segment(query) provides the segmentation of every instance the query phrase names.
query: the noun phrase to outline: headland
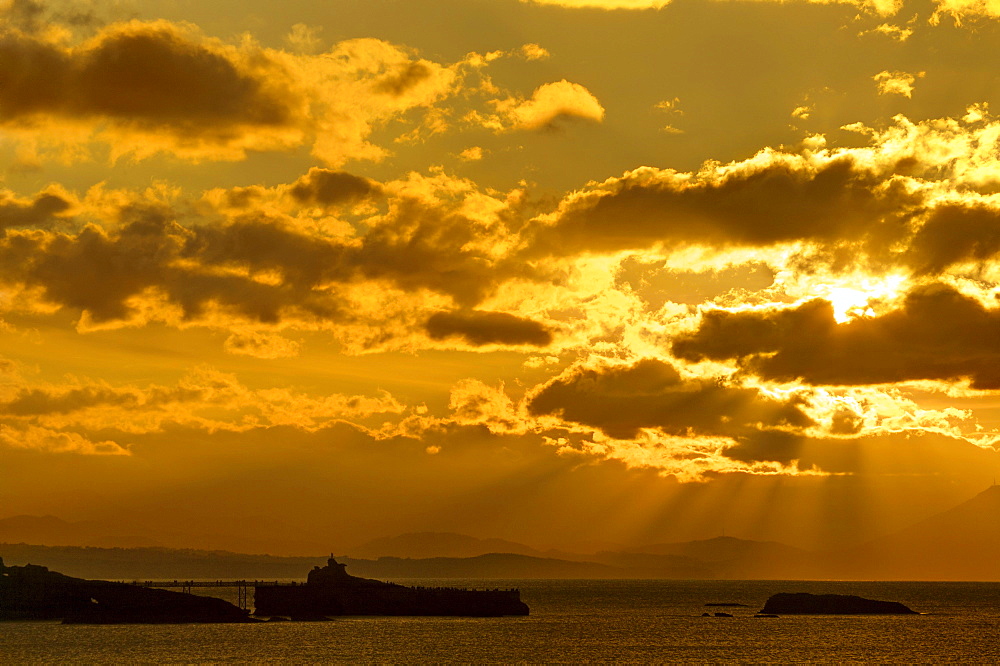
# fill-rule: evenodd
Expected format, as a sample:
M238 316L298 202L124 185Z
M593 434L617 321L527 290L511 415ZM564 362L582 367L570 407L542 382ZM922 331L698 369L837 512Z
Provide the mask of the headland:
M292 619L309 619L333 616L366 616L370 615L415 616L461 616L484 617L529 615L529 607L521 601L518 589L499 589L477 590L446 587L412 587L353 576L347 573L345 564L337 562L331 555L325 567L316 567L309 573L306 584L290 586L261 586L255 588L255 615L288 617Z

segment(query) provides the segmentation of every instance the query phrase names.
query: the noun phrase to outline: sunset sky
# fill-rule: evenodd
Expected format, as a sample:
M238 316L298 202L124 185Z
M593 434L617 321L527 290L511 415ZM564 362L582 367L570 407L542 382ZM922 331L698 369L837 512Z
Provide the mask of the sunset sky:
M47 2L11 0L0 11L0 515L31 514L108 523L126 534L158 534L163 544L304 555L339 550L367 539L411 531L451 531L569 549L604 542L638 544L729 535L818 547L875 536L967 499L990 485L1000 469L1000 4L994 0L893 1L645 0L128 0Z

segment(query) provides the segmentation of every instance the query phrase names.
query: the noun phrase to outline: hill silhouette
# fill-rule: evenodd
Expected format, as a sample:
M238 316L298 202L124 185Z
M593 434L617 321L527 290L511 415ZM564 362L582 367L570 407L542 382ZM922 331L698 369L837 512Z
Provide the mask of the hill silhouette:
M826 558L825 566L839 577L914 580L1000 580L1000 486L994 485L964 503L894 533L875 539L860 546L831 553Z
M711 539L683 542L652 544L623 550L622 552L681 556L709 562L721 562L750 557L755 558L797 557L807 553L804 550L774 541L759 541L720 536Z
M648 575L662 577L737 578L763 578L808 577L811 569L811 552L772 541L758 541L727 537L716 537L711 539L683 542L650 544L617 552L599 554L598 561L621 566L636 567L644 569Z
M546 557L545 553L524 544L493 538L482 539L462 534L446 532L414 532L391 537L377 538L355 547L348 549L346 554L354 558L373 559L384 557L415 558L466 558L495 553L507 553L539 557Z
M135 547L154 547L163 545L157 540L146 535L133 535L121 534L113 527L94 522L69 522L54 516L18 515L0 519L0 543L26 543L39 545L60 546Z
M448 558L442 557L418 559L383 557L376 560L363 560L346 557L338 558L359 575L368 577L403 578L436 578L539 579L562 578L598 579L635 577L630 571L600 563L571 561L505 553L490 553L473 557L461 558Z
M860 545L816 554L773 541L756 541L726 537L687 542L661 543L589 554L540 551L524 544L498 539L483 539L454 533L418 532L374 540L348 550L346 560L359 575L378 578L436 578L459 577L492 578L669 578L774 579L1000 580L1000 486L992 486L972 499L904 529ZM18 534L20 543L0 543L0 555L10 562L43 564L76 576L92 578L295 578L326 557L284 557L204 550L157 548L98 548L94 547L27 545L24 537L34 535L40 539L68 538L80 533L81 526L52 517L17 516L0 520L0 541L10 541L3 535Z

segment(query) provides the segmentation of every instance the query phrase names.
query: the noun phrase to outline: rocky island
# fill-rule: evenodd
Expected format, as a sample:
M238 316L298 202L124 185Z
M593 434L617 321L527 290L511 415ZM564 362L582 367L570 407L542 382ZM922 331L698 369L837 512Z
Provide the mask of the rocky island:
M62 619L64 623L110 624L139 623L220 623L253 622L247 612L221 599L159 589L144 588L124 583L74 578L50 571L46 567L28 564L24 566L5 566L0 558L0 620L47 620Z
M768 599L760 613L788 615L793 614L811 614L822 615L845 614L874 615L897 614L918 614L900 602L873 600L851 595L796 593L777 593Z
M315 567L309 574L305 584L255 587L255 615L288 617L292 619L318 619L331 616L356 615L418 616L466 616L483 617L530 614L528 606L521 601L519 590L474 590L444 587L412 587L353 576L347 573L345 566L330 556L326 567Z

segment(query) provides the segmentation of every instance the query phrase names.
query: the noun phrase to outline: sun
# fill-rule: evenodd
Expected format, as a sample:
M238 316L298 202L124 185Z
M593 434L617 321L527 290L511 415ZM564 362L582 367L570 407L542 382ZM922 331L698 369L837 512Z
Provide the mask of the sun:
M834 318L837 323L844 323L860 316L875 316L874 310L868 305L870 298L869 292L851 288L840 287L831 289L826 297L832 304L834 311Z
M837 323L845 323L856 318L878 316L871 304L875 301L893 300L900 292L904 284L904 276L888 276L880 278L862 278L854 281L849 285L820 285L819 291L823 298L829 301L833 307L834 313L834 318Z

